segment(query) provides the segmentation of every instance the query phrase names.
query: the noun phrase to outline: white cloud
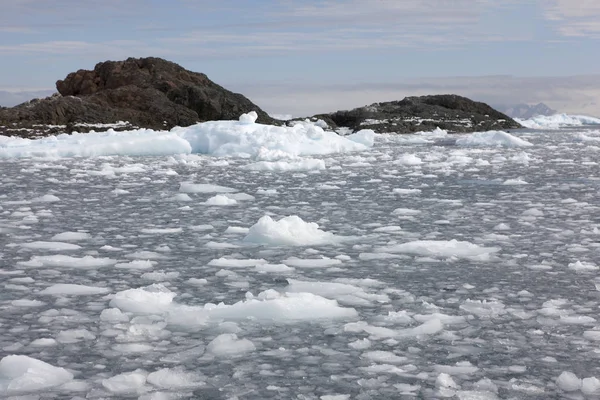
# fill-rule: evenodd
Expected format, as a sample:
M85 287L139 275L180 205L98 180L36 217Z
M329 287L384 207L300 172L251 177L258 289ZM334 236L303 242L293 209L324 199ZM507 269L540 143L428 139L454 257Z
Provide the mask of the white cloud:
M588 36L600 38L600 1L596 0L544 0L542 4L545 9L545 17L556 25L558 32L564 36L571 37L581 37Z

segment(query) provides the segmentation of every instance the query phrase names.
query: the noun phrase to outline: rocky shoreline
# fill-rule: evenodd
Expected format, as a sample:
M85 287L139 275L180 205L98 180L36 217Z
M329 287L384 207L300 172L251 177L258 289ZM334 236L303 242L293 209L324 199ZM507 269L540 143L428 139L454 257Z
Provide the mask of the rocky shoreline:
M174 63L158 58L130 58L124 61L109 61L98 63L93 70L81 70L69 74L65 79L56 82L58 93L43 99L34 99L11 108L0 107L0 135L34 138L63 133L144 128L159 130L167 130L177 126L187 126L210 120L235 120L243 113L254 111L258 113L258 123L282 125L287 123L273 118L243 95L228 90L211 81L205 74L189 71ZM364 129L371 129L378 133L410 133L438 128L457 133L491 130L520 129L520 124L489 106L457 95L434 95L432 96L408 97L400 101L378 103L350 110L314 115L311 120L321 120L324 128L343 133Z

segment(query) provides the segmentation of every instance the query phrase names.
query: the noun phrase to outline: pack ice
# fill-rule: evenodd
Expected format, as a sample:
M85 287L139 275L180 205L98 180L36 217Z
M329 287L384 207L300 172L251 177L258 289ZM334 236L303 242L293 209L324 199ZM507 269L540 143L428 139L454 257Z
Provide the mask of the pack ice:
M342 138L306 121L282 128L257 124L251 112L236 121L209 122L165 132L143 131L62 135L37 141L0 138L0 309L0 398L17 399L85 398L182 399L442 399L594 399L600 396L600 373L597 369L600 295L599 259L598 132L592 125L571 126L567 129L477 133L455 136L441 130L410 135L375 135L367 131Z

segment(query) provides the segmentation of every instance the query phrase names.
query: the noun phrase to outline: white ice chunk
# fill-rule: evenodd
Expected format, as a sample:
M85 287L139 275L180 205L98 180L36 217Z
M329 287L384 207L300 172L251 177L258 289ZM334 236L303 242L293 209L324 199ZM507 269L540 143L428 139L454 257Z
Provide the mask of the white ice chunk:
M131 394L141 392L146 382L147 373L141 370L137 370L132 372L124 373L102 380L102 386L112 393L121 394Z
M162 284L153 284L153 285L141 288L134 289L130 289L116 293L110 302L110 306L118 308L123 311L144 314L155 314L167 311L172 302L176 294L168 289Z
M179 389L188 389L201 386L205 384L196 374L188 372L178 368L166 368L150 373L147 377L147 382L159 388L164 389L178 390Z
M264 216L250 228L248 233L244 239L245 242L276 246L301 246L325 244L329 244L339 242L341 238L336 236L332 233L320 230L318 224L311 222L306 222L297 216L289 216L276 221L269 216Z
M326 166L324 161L319 159L312 159L306 158L301 160L289 161L262 161L247 165L245 168L256 171L274 171L278 172L297 171L304 171L325 170Z
M91 238L91 235L89 233L79 232L64 232L55 235L50 239L53 241L67 241L65 242L75 241L86 240Z
M204 202L204 204L208 205L217 206L229 206L237 204L237 201L224 195L216 195L212 197L211 197Z
M237 334L225 333L218 336L209 343L206 348L207 351L217 357L234 357L243 355L247 353L255 351L256 349L255 345L248 339L238 339Z
M232 193L238 191L232 188L211 184L197 184L188 182L184 182L180 184L179 191L183 193Z
M48 295L69 295L73 296L90 295L106 294L111 290L107 288L75 284L55 284L51 286L46 288L39 292L39 294Z
M29 249L43 250L54 251L68 251L77 250L81 248L79 245L69 243L61 242L54 242L38 241L34 241L36 242L24 243L20 244L21 247Z
M90 256L85 256L80 258L62 255L55 255L51 256L34 256L28 261L18 262L19 266L38 268L46 267L55 268L93 269L115 265L114 264L118 261L110 258L97 258Z
M313 259L299 259L294 257L290 258L281 261L286 265L293 267L306 268L321 268L333 266L342 264L342 261L338 259L333 259L326 257L317 258Z
M469 259L474 258L482 260L487 259L492 254L497 252L501 249L497 247L483 247L469 242L453 240L448 241L440 240L420 240L402 244L389 246L378 249L379 252L400 253L434 257L442 257L446 258L451 257L464 258Z
M464 137L457 139L456 144L459 146L487 146L518 147L525 147L532 146L531 143L502 131L490 131L486 132L476 132Z
M0 360L0 394L9 395L16 395L20 394L46 390L65 384L73 379L73 374L63 368L53 366L40 360L23 355L9 355Z
M573 372L563 371L560 376L556 379L556 383L558 387L562 390L566 392L571 392L579 390L582 388L582 380L575 375Z

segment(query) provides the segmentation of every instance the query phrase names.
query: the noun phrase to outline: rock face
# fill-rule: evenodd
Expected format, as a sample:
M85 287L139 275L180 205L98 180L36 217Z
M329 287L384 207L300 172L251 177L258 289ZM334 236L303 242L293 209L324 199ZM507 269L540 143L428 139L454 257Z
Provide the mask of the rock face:
M432 95L417 97L407 97L400 101L377 103L347 111L339 111L329 114L322 114L314 117L325 120L332 128L346 127L356 131L362 129L372 129L378 133L409 133L421 131L430 131L438 128L458 133L493 130L500 130L522 128L522 126L508 116L497 111L484 103L473 101L467 98L456 95Z
M275 121L243 95L231 92L213 82L204 74L189 71L174 63L158 58L130 58L124 61L108 61L97 64L93 70L80 70L70 74L63 80L59 80L56 84L59 94L45 99L31 101L12 108L0 109L0 125L22 126L42 124L61 125L75 125L79 123L96 124L108 124L120 121L128 121L135 126L157 129L169 129L174 126L187 126L201 121L237 119L243 112L256 111L259 116L258 122L269 123Z

